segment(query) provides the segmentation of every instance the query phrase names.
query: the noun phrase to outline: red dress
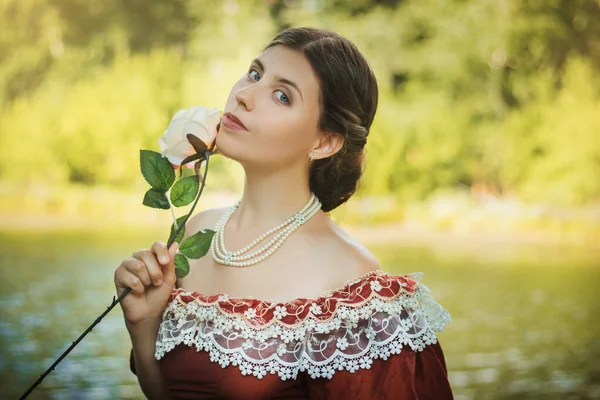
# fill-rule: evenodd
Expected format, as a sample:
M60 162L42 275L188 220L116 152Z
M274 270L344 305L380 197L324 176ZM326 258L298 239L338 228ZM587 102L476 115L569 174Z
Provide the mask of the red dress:
M160 360L161 370L173 397L179 399L334 399L404 399L429 399L444 400L453 398L447 374L444 356L435 334L450 321L450 314L433 300L427 288L418 281L419 275L391 276L378 269L347 283L342 287L315 299L301 299L280 303L250 298L231 298L226 295L204 295L179 289L173 291L163 316L156 347L156 358ZM133 359L130 366L135 374Z

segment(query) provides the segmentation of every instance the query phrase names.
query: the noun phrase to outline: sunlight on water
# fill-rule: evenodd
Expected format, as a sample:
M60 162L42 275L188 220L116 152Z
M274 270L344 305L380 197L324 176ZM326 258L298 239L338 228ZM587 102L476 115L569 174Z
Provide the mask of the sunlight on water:
M596 322L600 307L597 291L600 286L600 264L597 250L536 248L498 245L485 248L370 246L385 270L395 273L424 272L423 283L431 289L436 299L452 313L453 321L439 337L445 352L451 381L457 399L525 399L600 398L600 328ZM110 302L114 293L112 274L119 262L137 249L150 246L159 235L153 232L126 233L103 232L41 233L2 233L0 244L0 384L4 397L17 398L103 310ZM113 398L143 398L135 377L128 369L129 341L118 306L91 332L29 398L35 399L56 398L98 399Z

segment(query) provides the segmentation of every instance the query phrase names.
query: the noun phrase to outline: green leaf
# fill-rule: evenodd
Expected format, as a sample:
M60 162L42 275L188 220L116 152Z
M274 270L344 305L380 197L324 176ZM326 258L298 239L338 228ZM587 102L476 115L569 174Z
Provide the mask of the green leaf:
M182 178L178 181L173 186L170 193L171 202L174 206L179 207L185 206L193 202L199 190L199 184L198 179L195 175Z
M189 237L181 244L179 248L179 252L192 259L197 259L203 257L208 251L210 247L215 231L209 230L200 230L199 232Z
M147 182L155 189L162 192L167 192L173 184L175 180L175 173L174 168L168 159L163 157L160 153L148 150L140 150L140 165L142 174Z
M143 200L143 205L153 208L162 209L169 209L170 207L168 199L165 193L154 189L149 189L146 193Z
M190 267L188 260L183 254L176 254L175 257L175 268L176 276L179 278L183 278L189 273Z
M174 240L174 242L181 243L181 239L182 240L185 233L185 227L183 227L177 236ZM167 243L171 242L171 239L175 232L176 231L174 222L171 226L171 228L169 236ZM188 215L184 215L184 216L177 218L177 223L179 227L183 222L187 216Z

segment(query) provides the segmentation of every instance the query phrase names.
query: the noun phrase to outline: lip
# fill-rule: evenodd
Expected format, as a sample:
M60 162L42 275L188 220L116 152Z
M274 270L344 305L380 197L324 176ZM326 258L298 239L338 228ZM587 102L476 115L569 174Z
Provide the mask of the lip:
M228 112L223 115L223 116L221 120L221 123L228 128L232 130L242 130L246 131L248 130L245 126L240 119L233 114L229 112Z

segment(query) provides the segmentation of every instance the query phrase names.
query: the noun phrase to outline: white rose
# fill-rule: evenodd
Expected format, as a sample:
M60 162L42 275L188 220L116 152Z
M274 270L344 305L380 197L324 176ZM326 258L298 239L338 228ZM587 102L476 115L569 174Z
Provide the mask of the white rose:
M178 167L184 159L196 153L194 149L187 139L186 134L192 134L197 137L210 148L217 136L217 126L220 120L219 112L217 108L209 109L205 107L199 106L188 110L184 109L177 112L173 117L163 136L159 138L159 144L162 156L168 158L173 165ZM193 167L194 162L187 164L188 167Z

